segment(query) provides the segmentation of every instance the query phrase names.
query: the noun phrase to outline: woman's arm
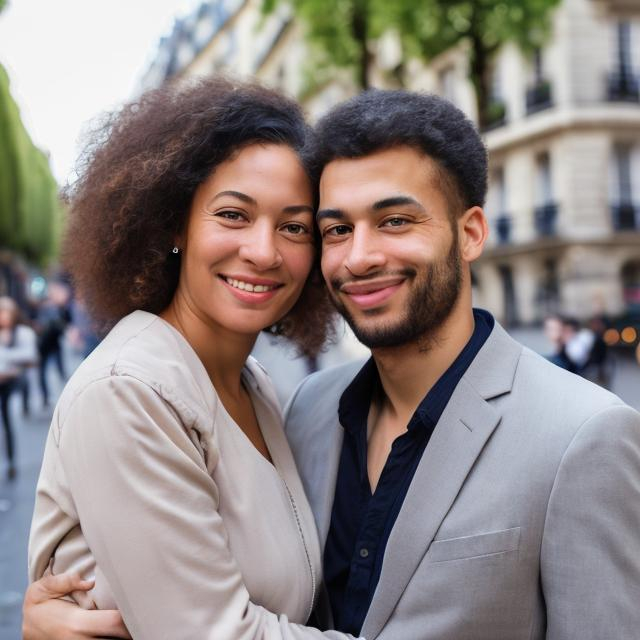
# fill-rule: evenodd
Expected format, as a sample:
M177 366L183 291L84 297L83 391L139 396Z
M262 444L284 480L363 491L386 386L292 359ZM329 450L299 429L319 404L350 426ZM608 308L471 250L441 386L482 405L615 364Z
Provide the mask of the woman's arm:
M84 640L88 638L114 638L131 639L118 610L89 611L69 602L58 599L72 592L89 590L94 586L92 581L82 580L78 574L66 574L48 575L30 585L26 592L23 609L23 640L55 640L60 637L69 640Z
M60 458L86 540L131 633L136 640L156 640L160 637L229 640L265 640L327 638L345 640L351 636L334 632L323 632L288 622L286 616L278 616L251 602L236 560L230 552L226 529L218 511L218 489L205 464L199 443L194 442L169 403L146 384L130 376L112 376L90 384L75 401L60 431Z

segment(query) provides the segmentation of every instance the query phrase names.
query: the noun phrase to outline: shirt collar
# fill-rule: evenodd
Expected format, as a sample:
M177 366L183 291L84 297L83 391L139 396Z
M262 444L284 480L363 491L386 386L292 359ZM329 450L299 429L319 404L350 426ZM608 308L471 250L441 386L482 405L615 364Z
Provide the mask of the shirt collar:
M408 431L423 426L430 431L435 427L458 383L492 331L495 321L490 312L480 309L473 310L475 324L473 334L455 360L429 391L418 406L408 425ZM380 387L380 378L374 359L370 357L341 396L338 411L340 423L347 432L355 434L366 428L369 409L374 395Z

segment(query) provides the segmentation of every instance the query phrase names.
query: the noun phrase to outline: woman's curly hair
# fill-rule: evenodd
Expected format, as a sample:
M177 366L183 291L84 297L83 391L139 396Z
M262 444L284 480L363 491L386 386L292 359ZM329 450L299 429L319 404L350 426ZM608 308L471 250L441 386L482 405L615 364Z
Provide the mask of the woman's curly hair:
M79 164L79 179L67 189L66 197L70 206L68 222L63 243L63 261L91 315L102 329L106 330L127 314L137 309L158 313L167 307L173 296L179 279L180 259L170 253L176 238L185 227L194 193L217 166L242 148L253 143L273 143L287 145L297 153L317 193L317 178L312 167L312 134L297 103L256 83L242 83L223 78L207 78L184 84L170 84L143 94L138 100L107 116L90 138ZM333 312L319 269L319 260L317 256L312 271L299 300L287 316L267 331L290 338L303 354L316 355L333 329Z

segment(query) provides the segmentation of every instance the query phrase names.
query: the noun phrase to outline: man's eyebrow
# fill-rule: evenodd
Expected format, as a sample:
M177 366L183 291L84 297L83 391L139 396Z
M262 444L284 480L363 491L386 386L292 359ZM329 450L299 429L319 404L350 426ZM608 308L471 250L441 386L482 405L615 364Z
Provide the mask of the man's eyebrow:
M218 199L225 196L229 196L234 197L248 204L257 205L256 200L250 196L241 192L233 190L226 190L218 193L212 198L210 202L213 202Z
M322 220L328 218L341 220L345 218L344 214L341 210L337 209L322 209L317 211L316 218L316 222L320 222Z
M409 205L416 206L423 210L425 209L417 200L409 196L395 196L376 201L371 208L376 211L396 206Z

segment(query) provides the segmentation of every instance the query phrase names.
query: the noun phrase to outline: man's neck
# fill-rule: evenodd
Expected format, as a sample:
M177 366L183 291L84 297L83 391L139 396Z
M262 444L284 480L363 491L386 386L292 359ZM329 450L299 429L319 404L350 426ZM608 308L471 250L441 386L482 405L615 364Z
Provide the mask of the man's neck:
M368 417L367 469L371 491L374 493L395 439L407 431L409 421L420 403L434 385L452 364L470 339L474 330L474 318L470 303L463 306L457 305L449 317L436 331L419 342L401 347L373 350L373 356L377 366L382 387L379 395L372 400Z
M379 373L382 389L380 404L387 414L409 420L422 400L438 380L452 364L470 339L474 330L474 320L471 304L456 306L445 322L435 331L419 342L393 348L375 349L372 353Z

